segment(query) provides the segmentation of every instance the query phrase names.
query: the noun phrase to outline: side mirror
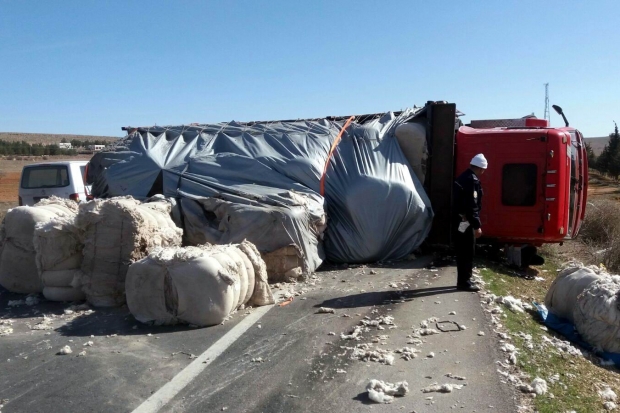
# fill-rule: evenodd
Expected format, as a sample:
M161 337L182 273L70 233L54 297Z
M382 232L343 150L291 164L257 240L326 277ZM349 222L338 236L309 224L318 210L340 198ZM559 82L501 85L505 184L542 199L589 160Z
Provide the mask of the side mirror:
M560 115L561 115L565 123L565 126L568 127L569 125L569 123L563 112L562 108L557 105L552 105L553 109Z

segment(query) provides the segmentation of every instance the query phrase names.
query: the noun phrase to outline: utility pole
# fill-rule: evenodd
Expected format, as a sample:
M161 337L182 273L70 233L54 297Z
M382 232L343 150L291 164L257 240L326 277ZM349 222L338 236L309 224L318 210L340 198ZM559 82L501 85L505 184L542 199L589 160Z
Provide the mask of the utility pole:
M544 83L545 89L545 100L544 117L549 123L550 126L550 119L549 100L549 83Z

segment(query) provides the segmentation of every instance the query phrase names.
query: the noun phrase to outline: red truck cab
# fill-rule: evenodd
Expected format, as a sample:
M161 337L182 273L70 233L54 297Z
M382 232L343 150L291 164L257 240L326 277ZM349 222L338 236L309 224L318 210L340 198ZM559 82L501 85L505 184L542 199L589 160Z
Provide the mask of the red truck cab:
M472 121L471 126L461 126L456 133L455 145L455 177L468 168L470 160L478 153L483 153L489 162L488 170L480 177L483 189L482 210L480 215L484 239L503 245L526 245L539 246L545 243L559 243L577 236L585 214L588 176L587 158L582 134L572 127L550 128L545 120L531 118L510 120ZM521 126L506 126L510 121Z

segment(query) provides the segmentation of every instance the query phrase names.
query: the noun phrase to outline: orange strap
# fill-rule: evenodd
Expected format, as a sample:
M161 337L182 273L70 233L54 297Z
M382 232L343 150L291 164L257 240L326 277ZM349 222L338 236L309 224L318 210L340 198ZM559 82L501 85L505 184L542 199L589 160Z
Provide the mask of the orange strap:
M293 295L286 300L279 303L279 307L283 307L290 304L293 300Z
M328 168L331 157L337 146L345 130L350 124L354 120L354 116L351 116L346 122L331 146L328 156L326 160L324 168L323 173L320 180L320 195L324 197L324 189L326 173Z

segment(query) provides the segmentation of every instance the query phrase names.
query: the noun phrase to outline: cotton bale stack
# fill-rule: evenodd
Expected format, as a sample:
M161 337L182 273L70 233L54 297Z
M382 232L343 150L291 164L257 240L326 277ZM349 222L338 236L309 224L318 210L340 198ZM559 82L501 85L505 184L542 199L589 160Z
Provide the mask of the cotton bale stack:
M33 243L36 251L36 263L39 275L43 285L43 294L49 301L77 301L86 299L83 293L79 288L73 287L74 281L78 283L81 278L82 251L83 247L79 231L75 223L75 216L69 217L57 217L47 222L38 223L35 227Z
M181 245L182 232L170 218L170 204L165 202L153 202L143 204L131 197L119 197L110 199L96 200L81 205L76 223L83 232L84 247L83 251L82 274L80 282L81 288L90 304L105 307L122 305L125 301L125 279L127 270L132 263L145 257L157 248Z
M14 208L8 211L4 219L2 228L0 232L0 285L12 292L29 294L42 292L43 288L36 262L36 253L34 243L34 235L36 226L57 218L65 218L70 219L76 216L78 205L74 201L53 197L41 201L34 206L24 206Z
M195 247L175 248L164 248L131 265L128 271L126 283L127 303L131 312L138 321L160 325L168 325L183 323L204 326L220 324L233 311L249 306L259 306L272 304L274 299L267 281L267 274L265 264L254 244L244 240L241 244L225 245L204 245Z
M598 268L577 266L562 271L551 286L546 296L545 303L549 310L558 316L573 322L581 337L597 349L620 354L620 276L609 274L605 271Z
M272 252L262 254L262 258L264 259L271 282L283 282L296 281L303 278L303 270L304 266L303 259L303 253L300 248L293 244L276 250Z

